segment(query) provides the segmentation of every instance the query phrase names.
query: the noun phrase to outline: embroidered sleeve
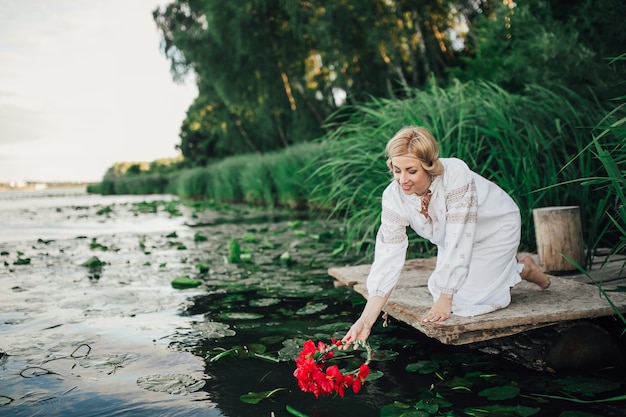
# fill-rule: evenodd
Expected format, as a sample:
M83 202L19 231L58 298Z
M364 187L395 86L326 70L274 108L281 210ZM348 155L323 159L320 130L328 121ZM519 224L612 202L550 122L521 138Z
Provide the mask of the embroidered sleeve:
M399 215L389 208L382 206L381 225L378 232L377 241L388 244L397 244L402 243L407 240L406 227L410 225L406 219Z
M477 188L471 172L466 167L466 173L461 171L461 175L450 180L450 188L446 193L446 221L444 247L438 249L436 284L443 294L455 294L466 280L470 266L475 237L477 223L478 203Z
M383 205L381 219L381 225L377 233L374 257L374 261L371 267L367 280L367 287L369 296L385 296L394 288L398 280L406 258L406 250L408 246L408 240L406 232L406 228L409 224L407 219L394 210L394 205L387 201L384 193L383 198Z

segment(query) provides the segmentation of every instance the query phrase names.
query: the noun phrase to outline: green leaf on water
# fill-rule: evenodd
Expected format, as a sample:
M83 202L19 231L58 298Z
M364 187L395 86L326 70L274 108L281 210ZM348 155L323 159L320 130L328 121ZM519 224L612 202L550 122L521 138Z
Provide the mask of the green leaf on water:
M262 242L261 243L261 247L267 249L274 249L274 244L270 242L267 238L264 238Z
M101 261L98 257L94 256L92 256L86 261L81 264L81 266L89 268L91 270L97 270L101 269L105 264L106 266L106 262Z
M478 394L480 396L485 397L489 400L494 400L494 401L511 399L516 397L520 392L519 387L510 385L504 386L492 387L481 390Z
M334 322L322 324L318 326L312 327L310 328L321 333L325 333L336 331L345 333L350 327L352 323L348 322Z
M208 240L208 237L201 234L197 232L194 235L194 242L202 242Z
M181 276L172 280L171 284L173 288L178 289L194 288L199 286L202 282L189 278L191 277L185 276Z
M288 339L283 341L282 343L284 347L279 350L279 358L286 361L289 360L293 360L297 358L306 340L304 339L292 338L294 339Z
M298 315L308 315L315 314L324 310L327 309L328 305L327 304L319 303L313 303L315 304L310 304L297 310L296 313Z
M231 356L236 357L240 359L246 359L250 357L257 358L267 359L261 355L266 352L266 346L262 344L254 343L247 345L239 346L235 346L227 350L224 350L216 355L212 357L207 361L210 363L215 362L222 358L227 356Z
M309 417L308 415L301 412L288 405L286 405L286 410L291 414L297 417Z
M205 381L196 379L188 375L182 374L159 374L140 377L137 381L137 385L147 390L157 392L165 392L171 394L185 395L199 390L205 385Z
M405 369L408 372L417 372L421 374L430 374L436 372L439 368L439 363L435 361L426 360L422 360L417 362L413 363L407 365Z
M228 262L231 263L239 263L241 260L241 249L239 244L237 240L233 239L231 239L229 243L228 254Z
M219 318L234 320L254 320L259 319L264 317L263 314L247 312L226 312L219 314Z
M429 416L433 415L439 411L439 404L435 402L431 402L422 400L415 404L415 409L424 413Z
M291 229L293 229L301 226L302 225L302 221L300 220L296 220L288 223L288 227Z
M265 399L269 398L276 394L276 393L288 389L284 388L278 388L270 391L254 392L250 392L246 394L240 396L240 400L245 403L250 404L257 404L261 401Z
M96 215L102 215L107 214L113 212L113 210L110 206L106 206L100 209L96 212Z
M571 393L578 393L589 396L600 393L607 392L619 389L620 385L618 382L598 378L579 376L570 376L563 378L555 380L554 385L561 386L564 391Z
M494 405L486 405L488 406L474 407L470 407L463 410L464 414L475 417L529 417L538 413L542 409L516 405L518 406Z
M222 338L230 336L233 336L237 333L231 329L229 325L225 323L215 322L198 322L196 323L192 323L192 328L197 331L201 333L204 338Z
M281 299L277 298L259 298L261 299L256 299L250 300L249 305L252 307L266 307L274 305L281 303Z
M382 371L376 370L370 370L370 372L365 380L366 382L370 382L378 379L384 376L384 374Z
M411 416L411 413L418 410L412 410L412 405L402 402L398 401L394 401L394 402L385 406L381 408L380 413L380 417L396 417Z
M242 238L243 241L247 243L257 243L258 241L258 239L256 235L250 233L246 233Z

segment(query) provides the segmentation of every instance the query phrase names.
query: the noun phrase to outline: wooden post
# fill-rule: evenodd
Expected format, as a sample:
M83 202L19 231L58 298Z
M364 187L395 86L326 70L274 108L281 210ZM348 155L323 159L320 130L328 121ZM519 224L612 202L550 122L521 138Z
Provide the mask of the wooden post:
M565 255L582 268L585 268L585 255L579 206L564 206L560 207L546 207L533 210L533 214L539 263L545 272L563 272L577 270L576 266L569 262L563 255Z

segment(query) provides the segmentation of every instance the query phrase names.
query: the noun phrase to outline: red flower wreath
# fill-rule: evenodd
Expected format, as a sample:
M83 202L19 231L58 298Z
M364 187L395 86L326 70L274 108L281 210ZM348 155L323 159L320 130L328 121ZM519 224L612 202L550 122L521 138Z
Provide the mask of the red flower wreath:
M355 345L366 348L367 352L367 360L358 369L345 374L342 373L337 365L330 365L325 370L326 362L334 357L334 349L342 345L342 341L331 338L331 344L328 346L320 341L316 347L315 343L311 340L306 341L303 348L295 362L297 366L294 375L298 381L298 385L302 391L314 393L317 399L321 395L329 395L336 391L343 399L345 393L345 389L351 387L354 393L358 393L361 389L362 385L369 374L370 370L369 365L372 355L371 350L368 344L359 340L354 342Z

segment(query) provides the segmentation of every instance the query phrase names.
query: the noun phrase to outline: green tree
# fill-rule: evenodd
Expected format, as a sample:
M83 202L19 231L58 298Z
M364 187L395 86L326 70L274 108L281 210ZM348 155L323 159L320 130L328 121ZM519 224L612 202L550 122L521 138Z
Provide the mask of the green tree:
M455 62L456 56L450 35L461 9L439 0L412 1L408 0L360 2L355 0L241 0L229 2L214 0L176 0L163 9L154 10L154 18L163 36L163 50L170 61L174 79L181 79L193 72L199 89L199 96L188 112L187 119L181 128L181 151L191 165L202 165L214 158L249 152L261 153L318 137L322 134L324 121L346 101L354 103L366 100L371 96L391 97L406 86L422 86L431 74L442 77L447 67ZM470 1L460 1L468 11Z
M592 95L610 97L615 93L615 81L624 77L624 64L608 66L606 58L621 54L620 48L626 45L626 28L622 17L626 12L626 3L618 0L609 0L602 2L554 0L550 1L536 0L515 3L510 0L484 2L483 12L472 21L471 35L466 43L467 53L461 60L461 66L448 68L451 75L464 81L481 79L496 83L511 92L521 92L526 85L535 84L552 88L564 86L587 96ZM606 31L597 31L602 21Z

